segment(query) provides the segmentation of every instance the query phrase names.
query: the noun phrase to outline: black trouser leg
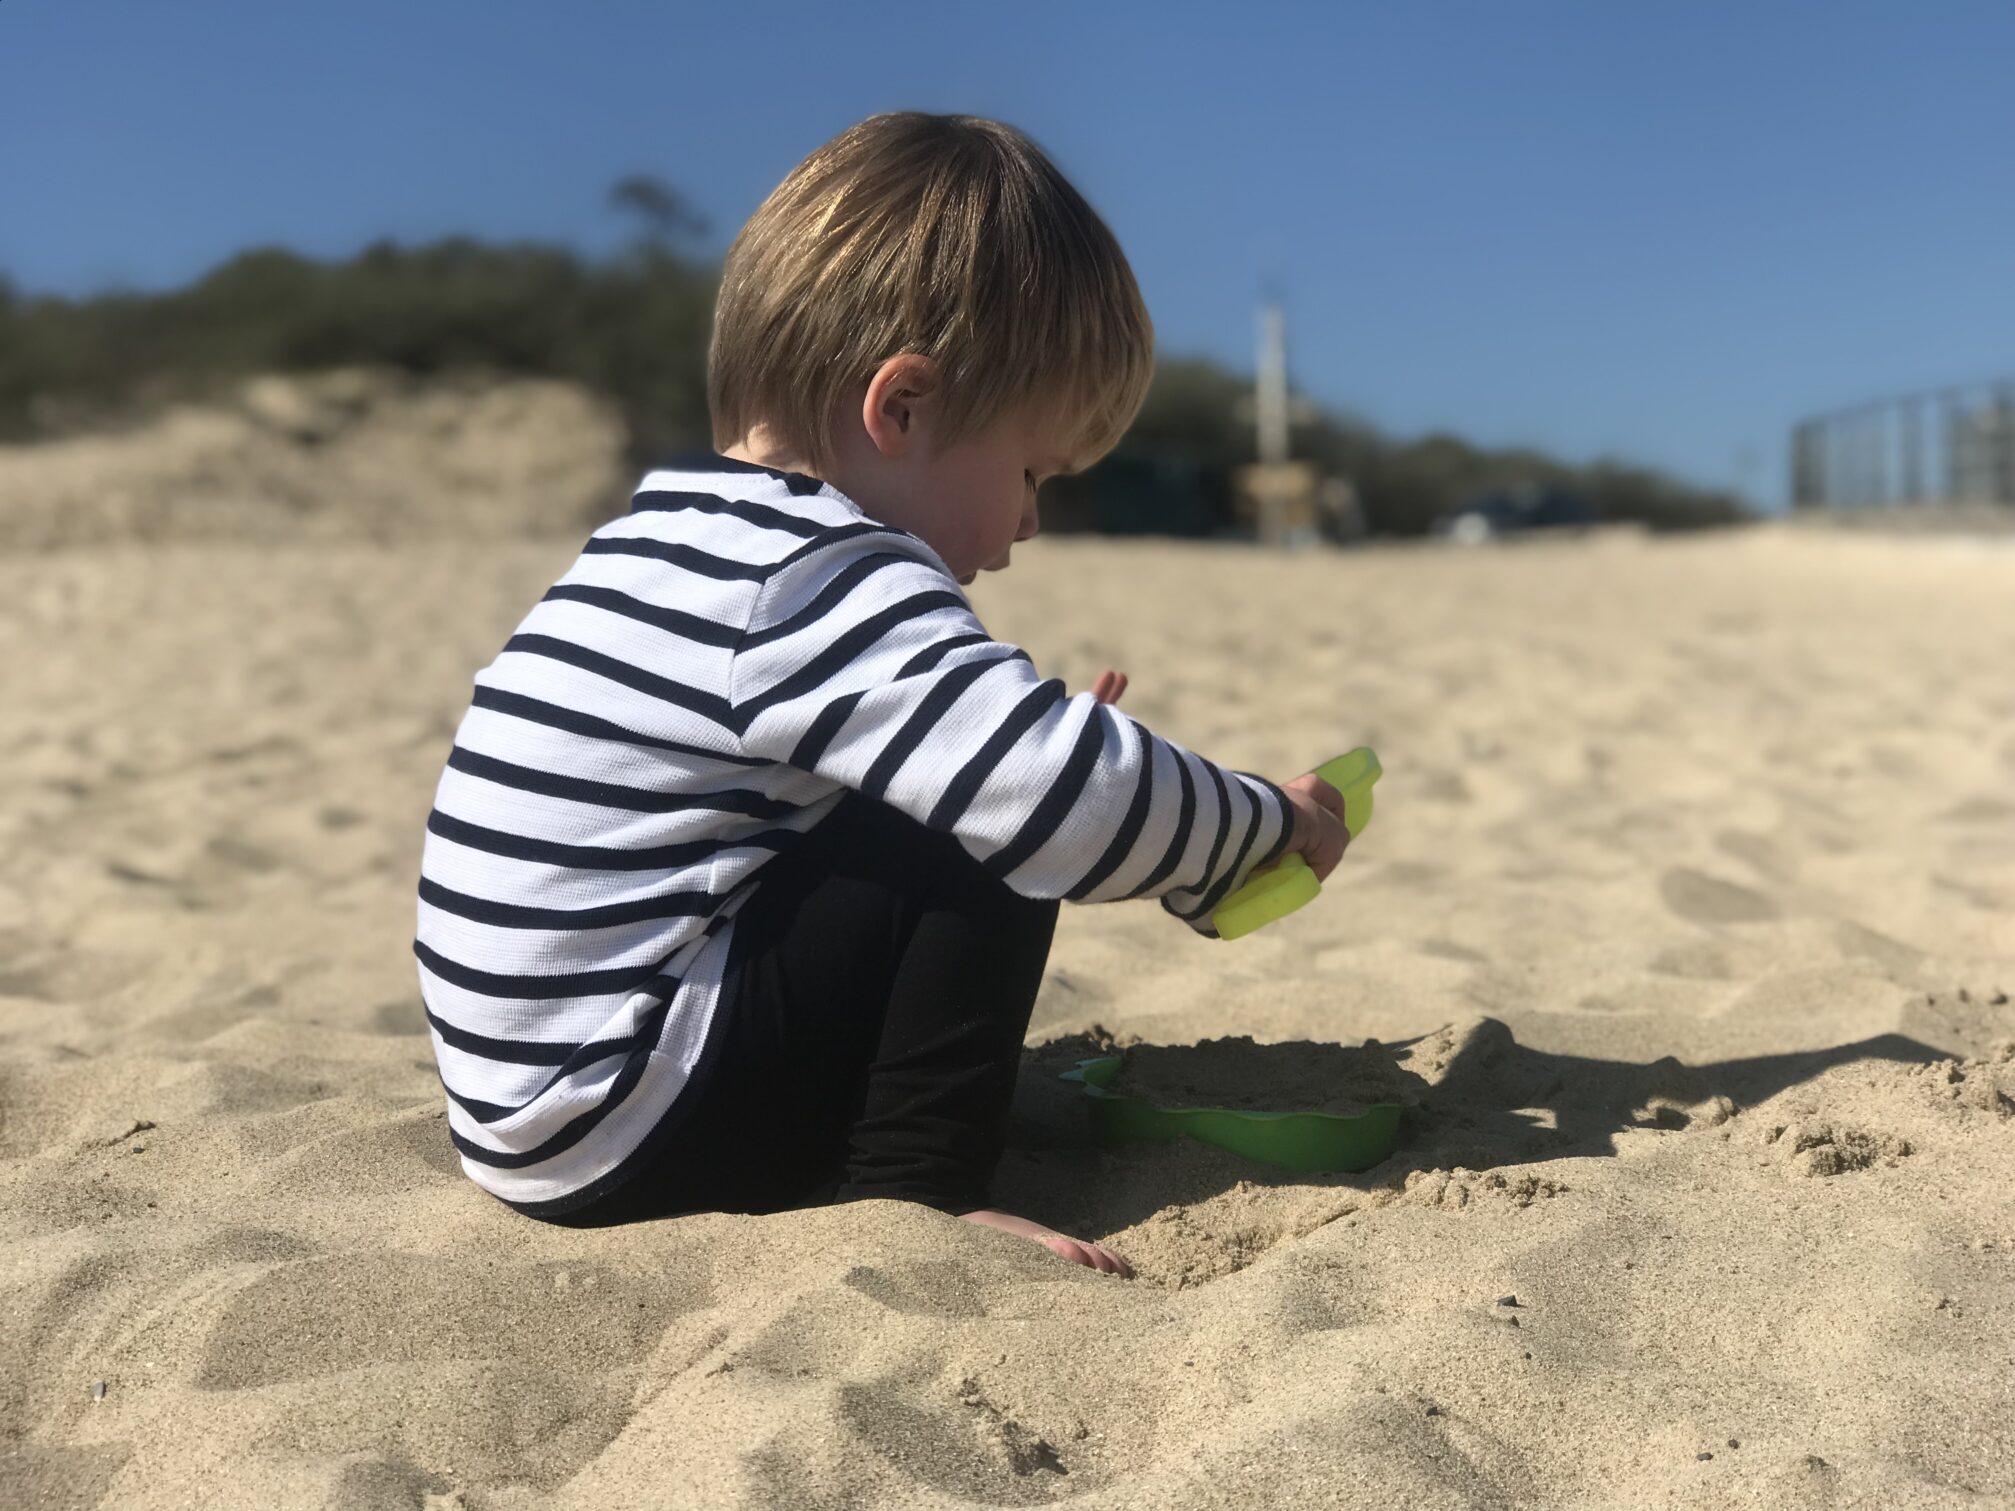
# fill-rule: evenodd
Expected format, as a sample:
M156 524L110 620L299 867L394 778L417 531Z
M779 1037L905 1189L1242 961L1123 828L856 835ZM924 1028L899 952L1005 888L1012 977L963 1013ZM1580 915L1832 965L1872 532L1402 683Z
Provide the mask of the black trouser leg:
M1053 934L1057 903L1024 898L993 878L957 842L878 802L849 793L796 850L771 862L735 923L736 978L715 1062L667 1146L626 1185L570 1220L611 1221L684 1209L771 1210L823 1199L903 1198L958 1212L985 1204L985 1189L999 1158L1021 1050Z

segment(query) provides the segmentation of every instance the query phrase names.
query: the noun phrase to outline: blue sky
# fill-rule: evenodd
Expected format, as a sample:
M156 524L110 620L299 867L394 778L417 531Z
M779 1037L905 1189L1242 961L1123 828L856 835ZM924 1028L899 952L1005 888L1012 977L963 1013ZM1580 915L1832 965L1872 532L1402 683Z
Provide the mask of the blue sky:
M1206 353L1249 367L1255 294L1266 281L1285 293L1294 381L1311 396L1405 434L1443 427L1488 443L1533 442L1579 458L1611 452L1781 502L1786 428L1800 414L1889 392L2015 373L2015 7L2008 4L1608 3L831 5L694 6L465 0L309 6L246 0L0 0L0 270L28 292L172 286L250 243L342 255L381 235L411 241L457 231L609 249L629 231L604 200L618 175L651 171L684 190L713 223L716 250L797 159L845 125L881 109L959 110L1007 119L1039 140L1109 220L1131 256L1167 353Z

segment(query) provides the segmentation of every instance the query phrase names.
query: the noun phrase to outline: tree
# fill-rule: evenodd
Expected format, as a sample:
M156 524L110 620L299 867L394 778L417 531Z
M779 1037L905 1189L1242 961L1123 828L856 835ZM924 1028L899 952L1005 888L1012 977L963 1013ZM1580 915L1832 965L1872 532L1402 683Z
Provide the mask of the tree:
M638 216L645 225L643 241L654 246L666 247L684 240L696 241L707 233L710 224L690 206L683 195L657 178L644 174L631 174L617 181L610 189L608 198L612 207Z

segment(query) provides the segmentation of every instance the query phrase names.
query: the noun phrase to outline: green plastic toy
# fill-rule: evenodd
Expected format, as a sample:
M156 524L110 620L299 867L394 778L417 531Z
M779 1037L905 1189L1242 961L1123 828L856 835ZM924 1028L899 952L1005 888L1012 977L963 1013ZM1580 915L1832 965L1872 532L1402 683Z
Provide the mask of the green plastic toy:
M1093 1103L1094 1124L1101 1142L1109 1145L1166 1142L1185 1135L1222 1147L1241 1156L1303 1172L1353 1172L1366 1169L1386 1158L1396 1141L1402 1108L1397 1103L1379 1103L1358 1116L1307 1112L1243 1112L1214 1108L1170 1108L1106 1089L1123 1067L1123 1055L1087 1059L1061 1078L1079 1082Z
M1223 940L1240 938L1298 909L1319 894L1320 884L1300 854L1289 854L1271 866L1253 873L1213 911L1212 922ZM1315 773L1343 793L1345 825L1353 840L1371 819L1373 808L1373 787L1383 774L1377 754L1367 747L1360 747L1315 768Z

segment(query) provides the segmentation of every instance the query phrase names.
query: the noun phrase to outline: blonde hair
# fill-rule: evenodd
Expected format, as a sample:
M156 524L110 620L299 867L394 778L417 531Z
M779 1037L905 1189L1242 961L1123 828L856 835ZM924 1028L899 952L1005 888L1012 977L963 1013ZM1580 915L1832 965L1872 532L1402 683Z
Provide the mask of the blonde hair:
M1015 129L983 118L898 111L866 119L813 152L777 186L738 234L724 261L709 357L708 390L715 446L733 446L761 423L816 470L832 465L839 404L892 356L915 353L932 358L945 378L938 444L953 444L1030 405L1046 406L1066 428L1071 452L1086 464L1116 446L1144 400L1152 368L1153 329L1126 257L1104 222L1035 144Z

